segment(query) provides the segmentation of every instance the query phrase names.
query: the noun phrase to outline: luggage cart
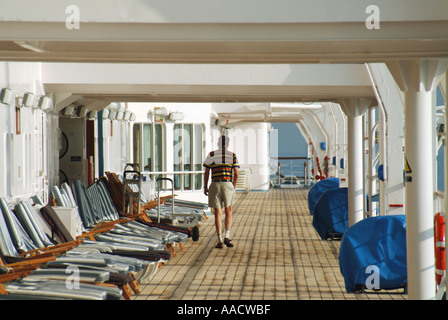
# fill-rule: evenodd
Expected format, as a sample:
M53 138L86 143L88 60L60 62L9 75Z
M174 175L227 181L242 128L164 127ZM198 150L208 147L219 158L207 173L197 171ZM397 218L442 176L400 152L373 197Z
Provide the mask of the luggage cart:
M142 177L140 172L138 163L128 163L125 167L123 173L123 214L129 212L133 214L134 208L134 203L137 202L138 206L137 214L139 214L141 209L141 203L140 201L141 197ZM129 187L131 191L128 191L128 187ZM129 211L125 210L128 209ZM127 202L127 208L126 207Z
M197 216L192 214L183 212L184 213L175 213L174 210L175 205L174 192L174 184L171 178L160 177L156 179L157 185L157 192L158 204L157 215L158 223L160 223L160 212L161 202L160 197L161 183L163 181L171 181L171 191L172 195L171 204L171 220L173 224L184 227L189 228L192 232L192 237L193 241L197 241L199 238L199 230L198 223L199 225L199 220ZM180 222L177 218L183 218Z

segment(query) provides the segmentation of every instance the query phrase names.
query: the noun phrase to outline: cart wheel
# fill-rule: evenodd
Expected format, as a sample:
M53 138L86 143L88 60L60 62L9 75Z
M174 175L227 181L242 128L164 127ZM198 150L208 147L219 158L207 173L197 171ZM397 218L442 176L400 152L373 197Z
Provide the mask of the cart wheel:
M192 237L193 241L198 241L199 237L199 228L200 227L196 226L192 228Z

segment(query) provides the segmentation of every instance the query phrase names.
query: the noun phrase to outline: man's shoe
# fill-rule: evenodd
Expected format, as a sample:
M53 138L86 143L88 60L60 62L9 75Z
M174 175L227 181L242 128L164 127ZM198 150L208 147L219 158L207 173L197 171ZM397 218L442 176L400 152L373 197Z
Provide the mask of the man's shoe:
M215 248L219 248L219 249L223 248L223 243L219 242L218 242L215 247Z
M231 240L227 238L224 239L224 245L225 243L227 247L234 247L234 246Z

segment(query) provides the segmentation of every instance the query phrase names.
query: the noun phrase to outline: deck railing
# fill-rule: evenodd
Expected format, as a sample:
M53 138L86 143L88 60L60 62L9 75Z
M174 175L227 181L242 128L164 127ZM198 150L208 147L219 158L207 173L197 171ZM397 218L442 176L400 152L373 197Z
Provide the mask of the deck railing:
M276 177L279 180L275 182L281 185L281 176L294 176L296 177L305 184L309 184L309 174L307 168L309 164L311 159L307 157L271 157L270 166L271 164L271 172L275 172Z

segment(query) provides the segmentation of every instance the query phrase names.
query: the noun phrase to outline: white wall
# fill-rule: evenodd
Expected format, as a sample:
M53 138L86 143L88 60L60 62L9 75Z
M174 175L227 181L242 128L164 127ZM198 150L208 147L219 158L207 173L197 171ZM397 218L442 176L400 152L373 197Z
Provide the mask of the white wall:
M211 141L210 116L210 103L128 103L126 108L136 114L135 123L152 123L154 120L153 113L155 107L167 109L168 114L172 112L180 112L184 113L184 119L173 121L166 118L163 123L165 128L165 139L164 152L166 161L165 166L166 172L173 172L174 156L173 146L174 136L174 125L182 123L195 124L203 124L205 129L203 139L203 158L205 159L206 153L209 148ZM207 198L202 193L202 191L196 192L187 190L182 192L175 191L179 199L186 199L196 201L206 202ZM127 159L132 161L132 133L129 139L129 144L126 148L128 151ZM130 132L132 132L132 122L129 127ZM109 152L115 152L112 148ZM171 187L168 183L166 187ZM123 171L122 167L119 172Z
M229 150L230 150L236 153L240 166L240 170L251 170L251 190L256 191L264 191L269 189L270 177L270 173L269 140L268 135L269 123L242 123L231 127L227 133L230 139L230 143Z
M10 199L25 198L34 194L38 194L44 197L48 179L46 146L47 118L45 113L34 107L21 107L20 112L16 112L16 107L21 105L20 101L24 93L29 92L35 95L35 106L38 97L45 94L41 81L41 68L40 63L26 63L0 62L0 88L8 88L12 90L14 97L8 105L0 104L0 151L3 155L0 160L0 196Z

